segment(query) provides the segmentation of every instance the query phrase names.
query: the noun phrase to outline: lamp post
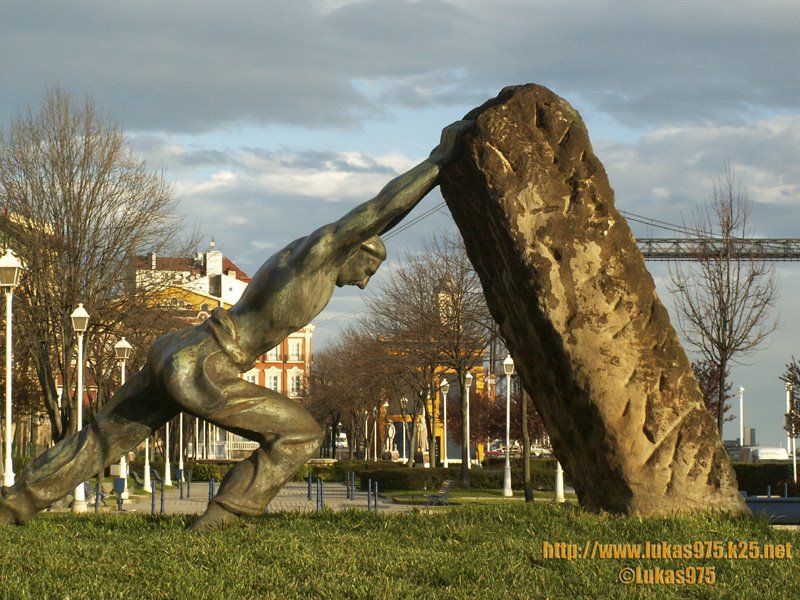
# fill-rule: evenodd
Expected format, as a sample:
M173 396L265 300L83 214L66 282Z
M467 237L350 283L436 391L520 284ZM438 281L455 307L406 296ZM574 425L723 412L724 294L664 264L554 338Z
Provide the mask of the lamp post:
M182 411L179 415L179 444L178 448L179 452L178 463L178 469L180 474L179 478L179 482L184 482L184 476L183 474L184 470L184 462L183 457L184 453L183 424L183 414Z
M88 326L89 316L88 312L84 309L83 304L79 303L78 307L72 312L70 317L72 322L73 328L77 335L78 341L77 382L77 432L82 431L83 407L83 373L84 369L83 354L83 338ZM82 513L87 511L83 481L75 488L72 508L72 512L77 513Z
M449 463L447 455L447 397L450 386L449 382L443 377L440 383L440 390L442 399L443 411L443 468L449 468Z
M172 484L171 474L170 473L171 469L169 455L170 444L169 427L169 421L167 421L165 425L165 444L164 448L165 452L165 462L163 478L163 482L165 486L171 486Z
M739 388L739 414L740 436L740 447L744 447L745 443L744 424L744 395L745 389L742 385Z
M392 450L390 446L389 425L390 424L389 417L389 403L386 399L383 404L384 425L383 430L386 436L384 441L385 449L388 454L389 459L391 459L391 454Z
M469 407L470 389L473 379L473 375L468 371L465 377L466 397L466 438L467 450L467 468L471 470L471 459L470 436L470 422L469 413L470 415Z
M407 464L408 461L406 443L406 410L408 401L407 397L401 397L399 401L400 404L401 414L403 421L403 463Z
M511 386L511 377L514 372L514 364L513 360L509 354L503 362L503 367L506 378L506 430L505 453L505 460L503 484L503 496L510 497L513 495L511 484L510 449L510 408Z
M20 262L10 249L6 249L6 254L0 258L0 286L5 291L6 301L6 370L5 393L5 450L3 483L6 487L13 485L15 480L12 458L12 438L11 434L12 424L12 301L14 291L18 284L22 266Z
M120 364L121 372L121 385L124 386L126 377L126 361L130 356L132 351L132 347L123 336L120 340L114 347L116 357ZM120 458L119 469L119 475L124 481L124 488L119 497L123 500L129 499L129 495L127 481L128 472L127 465L127 457L124 453Z
M377 406L373 408L373 461L377 463L377 428L378 414L378 410Z

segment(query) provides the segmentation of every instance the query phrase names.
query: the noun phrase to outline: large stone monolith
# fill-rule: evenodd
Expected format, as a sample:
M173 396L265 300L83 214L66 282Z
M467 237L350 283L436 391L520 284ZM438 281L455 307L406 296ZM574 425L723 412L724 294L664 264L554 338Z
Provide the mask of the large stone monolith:
M543 419L557 456L572 478L582 507L628 514L663 514L696 509L747 510L737 490L735 476L686 357L627 223L614 207L614 196L603 167L594 154L582 118L567 102L541 86L528 85L504 89L499 96L466 115L476 121L460 160L443 172L441 189L465 241L469 257L480 276L489 306L511 351L519 375Z

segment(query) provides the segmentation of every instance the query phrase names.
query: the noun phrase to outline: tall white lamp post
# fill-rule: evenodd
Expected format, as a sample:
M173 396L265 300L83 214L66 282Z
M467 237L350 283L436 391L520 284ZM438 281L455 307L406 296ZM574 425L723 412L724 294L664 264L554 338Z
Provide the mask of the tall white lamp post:
M172 486L171 474L170 473L171 469L170 462L170 435L169 420L165 425L165 447L164 445L165 453L165 461L163 478L163 482L165 486Z
M83 337L88 327L89 315L81 302L76 309L71 313L71 321L78 338L77 384L77 431L82 431L83 407L83 373L84 369L83 352ZM87 508L84 489L84 483L82 482L75 488L72 506L72 512L77 513L81 513L86 512Z
M740 447L744 447L745 443L744 410L744 395L745 389L743 386L739 386L739 414L740 436Z
M373 461L377 463L377 431L378 411L378 407L373 407Z
M469 404L470 392L470 388L474 377L471 372L468 371L465 377L466 397L466 430L467 438L466 442L467 446L467 468L471 469L471 455L470 438L471 440L470 431L470 408Z
M6 370L5 393L5 451L3 484L7 486L13 485L15 480L12 459L12 326L12 305L13 293L19 282L22 266L20 262L10 249L6 249L6 254L0 257L0 286L5 291L6 301Z
M513 495L511 484L510 449L510 408L511 386L511 377L514 372L514 364L513 360L509 354L503 363L503 367L506 378L506 430L505 453L505 460L503 484L503 496L510 497Z
M183 473L184 469L184 462L183 457L184 451L183 444L184 446L183 433L183 414L182 411L179 415L179 449L178 468L180 473L179 482L184 481L184 477Z
M386 446L386 450L389 454L389 458L391 458L392 449L389 445L389 412L388 412L390 404L386 399L382 406L383 408L384 422L382 431L385 433L384 445Z
M120 340L114 347L116 357L120 364L121 372L121 385L125 385L126 373L126 361L130 356L132 351L132 347L123 336ZM120 458L119 467L119 475L124 481L124 489L120 496L123 501L129 498L127 479L128 475L127 462L127 457L124 453Z
M443 377L440 383L440 388L442 405L443 415L443 467L448 469L449 463L447 453L447 397L450 386L448 381Z
M407 397L401 397L399 401L401 410L401 414L403 421L403 463L407 464L408 460L406 442L407 433L406 428L406 410L408 401Z

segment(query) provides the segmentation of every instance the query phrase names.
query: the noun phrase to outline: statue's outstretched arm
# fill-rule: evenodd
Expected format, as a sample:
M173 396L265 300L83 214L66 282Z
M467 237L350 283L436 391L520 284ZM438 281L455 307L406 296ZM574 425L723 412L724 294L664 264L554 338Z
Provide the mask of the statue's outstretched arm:
M441 168L457 158L461 148L461 137L474 123L470 121L458 121L445 128L442 132L440 144L433 150L429 157L410 170L392 180L381 190L377 196L355 208L335 223L336 239L345 247L350 247L375 235L379 235L395 226L437 184Z

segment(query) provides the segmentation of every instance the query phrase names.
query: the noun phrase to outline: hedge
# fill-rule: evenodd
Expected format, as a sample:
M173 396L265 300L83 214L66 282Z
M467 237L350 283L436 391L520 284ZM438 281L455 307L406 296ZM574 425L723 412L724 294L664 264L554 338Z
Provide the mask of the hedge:
M460 482L461 474L460 466L457 467L441 468L370 469L356 472L359 476L361 489L366 491L369 480L377 482L380 490L436 490L444 480L451 479ZM531 478L534 489L551 491L554 487L555 473L555 461L537 461L531 465ZM470 487L478 489L502 489L504 470L472 468L470 472ZM512 488L522 489L523 485L521 468L512 468Z
M750 495L767 495L769 485L772 495L784 495L784 483L788 483L788 496L800 496L800 486L793 483L793 469L791 463L732 463L738 482L738 489L745 491Z

